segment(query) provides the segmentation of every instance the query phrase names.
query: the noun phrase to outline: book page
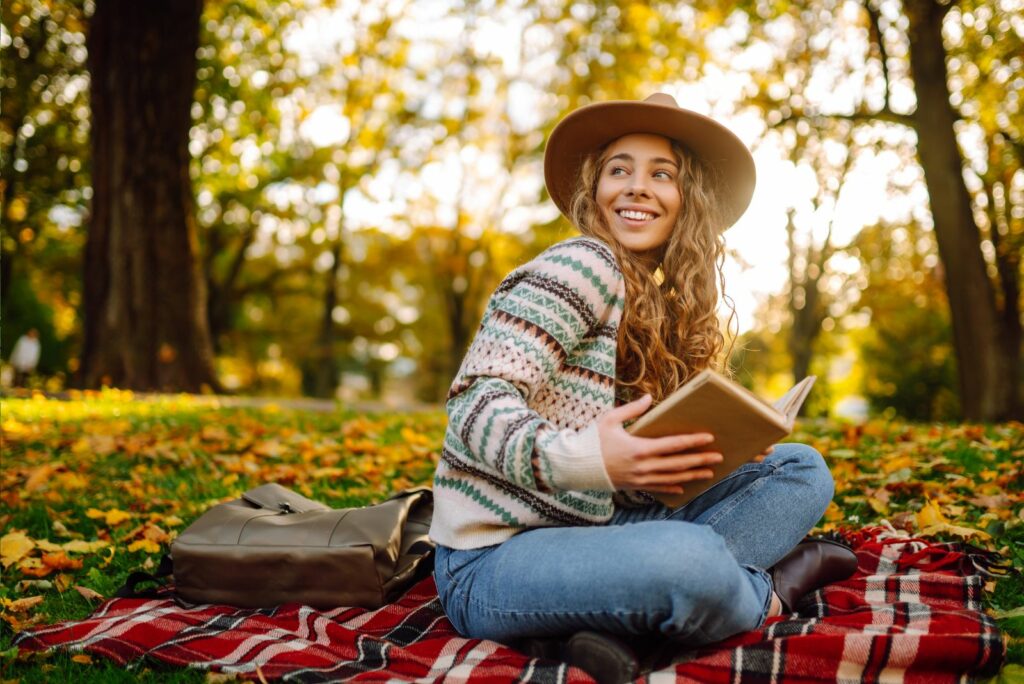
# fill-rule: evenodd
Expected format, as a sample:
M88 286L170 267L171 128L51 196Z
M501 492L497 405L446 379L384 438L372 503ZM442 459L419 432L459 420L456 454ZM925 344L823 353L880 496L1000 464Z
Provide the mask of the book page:
M788 391L788 392L771 405L784 416L789 424L792 424L816 380L816 376L811 375L805 378Z

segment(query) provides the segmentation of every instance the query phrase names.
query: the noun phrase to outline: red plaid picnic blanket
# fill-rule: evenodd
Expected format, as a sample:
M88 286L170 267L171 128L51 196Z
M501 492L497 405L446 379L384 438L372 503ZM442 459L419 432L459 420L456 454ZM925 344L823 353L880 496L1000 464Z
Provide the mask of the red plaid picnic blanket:
M21 632L15 641L21 649L84 652L112 659L121 664L136 664L147 658L174 665L298 682L384 681L449 682L590 682L588 674L555 661L534 659L493 641L461 638L445 618L430 577L413 586L401 599L380 609L342 608L323 611L294 603L270 609L238 609L221 605L191 605L169 598L108 600L87 618ZM859 570L854 576L804 598L794 615L769 620L766 626L703 649L680 651L641 682L859 682L863 681L948 682L997 673L1005 651L996 623L981 611L983 582L964 547L907 538L889 527L877 527L846 534L859 558Z

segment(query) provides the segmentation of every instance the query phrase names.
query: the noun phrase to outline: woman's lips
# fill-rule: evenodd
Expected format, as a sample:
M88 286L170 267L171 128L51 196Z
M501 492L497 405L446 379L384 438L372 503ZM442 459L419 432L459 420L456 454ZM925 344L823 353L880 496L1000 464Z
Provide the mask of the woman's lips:
M614 212L625 224L633 226L642 226L659 217L656 213L644 210L632 209L619 209Z

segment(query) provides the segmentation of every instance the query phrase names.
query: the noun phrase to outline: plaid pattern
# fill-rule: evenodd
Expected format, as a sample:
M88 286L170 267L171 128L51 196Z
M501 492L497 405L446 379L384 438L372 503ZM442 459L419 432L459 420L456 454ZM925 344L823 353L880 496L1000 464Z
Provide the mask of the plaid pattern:
M581 670L551 661L532 659L496 642L460 638L443 614L431 578L418 583L398 601L376 611L345 607L323 612L295 604L264 610L241 610L224 606L183 604L170 599L116 599L105 602L90 618L22 632L15 642L25 650L63 649L108 657L124 665L146 657L174 665L305 682L375 681L460 682L591 682ZM982 577L972 572L969 555L955 545L935 545L901 536L890 528L871 528L847 535L859 556L859 571L851 578L804 598L795 615L772 620L762 629L739 635L712 647L677 654L673 662L654 662L659 669L643 678L651 684L666 682L949 682L997 673L1005 651L995 622L981 611Z

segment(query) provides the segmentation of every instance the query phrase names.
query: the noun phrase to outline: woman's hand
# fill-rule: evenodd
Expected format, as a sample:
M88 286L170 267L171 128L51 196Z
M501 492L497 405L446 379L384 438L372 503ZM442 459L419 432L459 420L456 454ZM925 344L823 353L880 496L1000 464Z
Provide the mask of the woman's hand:
M641 489L649 491L676 494L683 493L683 483L713 477L713 471L708 467L722 461L722 454L715 452L699 452L693 451L712 443L715 437L706 433L684 434L655 438L644 438L631 435L623 428L623 422L642 415L651 405L651 395L646 395L640 399L616 408L597 418L603 461L610 480L616 489Z

